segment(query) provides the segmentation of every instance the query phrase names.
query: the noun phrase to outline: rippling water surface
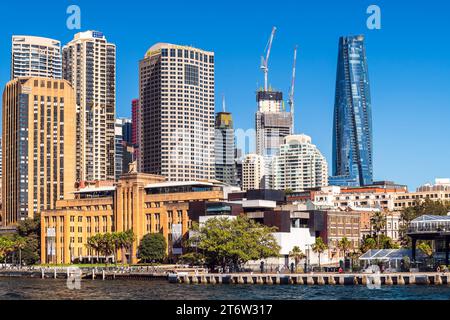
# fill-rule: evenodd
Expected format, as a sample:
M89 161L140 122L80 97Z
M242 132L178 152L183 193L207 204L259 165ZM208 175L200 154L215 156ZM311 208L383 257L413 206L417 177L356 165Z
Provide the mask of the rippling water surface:
M70 290L67 286L65 280L14 278L0 278L0 300L37 299L51 300L56 299L81 299L94 300L98 299L157 300L187 300L241 300L245 299L258 300L262 299L287 300L343 300L354 299L367 300L371 299L384 300L450 300L450 286L384 286L378 290L371 290L364 286L307 286L285 285L262 286L256 285L194 285L172 284L162 280L149 280L145 281L121 280L106 281L96 280L82 280L80 290Z

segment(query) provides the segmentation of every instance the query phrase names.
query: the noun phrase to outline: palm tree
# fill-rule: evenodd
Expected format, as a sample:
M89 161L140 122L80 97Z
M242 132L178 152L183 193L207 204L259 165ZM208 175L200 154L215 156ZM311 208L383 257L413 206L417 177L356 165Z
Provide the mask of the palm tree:
M87 239L87 243L86 246L89 250L90 249L96 253L97 257L97 264L98 262L102 244L101 243L101 235L99 234L95 234L97 235L92 236Z
M123 248L124 244L124 236L123 232L116 232L112 234L114 246L114 263L117 264L117 252L118 250Z
M346 238L348 237L343 237L338 243L338 247L342 252L343 250L344 256L344 260L347 256L347 253L351 247L352 245L352 243Z
M319 268L321 268L321 255L324 251L328 249L327 245L324 243L322 238L321 237L317 237L314 244L312 245L312 249L314 253L318 254L319 264Z
M297 268L300 261L306 257L306 256L298 246L294 246L292 250L289 254L289 257L294 258L295 264L295 268L297 272Z
M132 229L125 231L124 234L124 249L128 251L130 254L130 263L131 261L132 251L133 245L136 240L136 237ZM122 256L125 257L125 255Z
M14 248L19 251L19 264L21 268L22 266L22 251L26 246L27 242L25 238L19 236L15 238L14 243Z
M380 245L380 241L379 237L381 232L385 228L386 224L386 216L385 212L380 211L376 211L372 216L370 220L371 221L371 225L377 239L377 246L379 249Z

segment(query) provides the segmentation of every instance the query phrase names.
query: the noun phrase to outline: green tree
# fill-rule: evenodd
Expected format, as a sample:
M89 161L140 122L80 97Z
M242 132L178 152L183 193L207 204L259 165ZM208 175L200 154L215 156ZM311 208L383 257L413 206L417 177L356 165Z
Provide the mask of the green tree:
M412 207L408 207L403 209L401 213L401 222L399 230L400 236L400 242L403 247L411 248L412 246L411 239L407 235L408 226L411 221L423 215L429 214L438 215L446 215L450 210L450 201L442 201L440 200L434 201L428 198L424 200L417 199Z
M99 261L99 257L102 251L102 236L101 234L97 234L93 236L92 236L87 239L86 247L92 251L92 254L97 256L97 262Z
M277 243L272 233L276 231L276 228L263 225L245 217L238 216L234 219L222 218L212 218L202 225L195 224L193 228L194 235L190 240L190 244L194 246L202 253L209 268L213 271L217 266L221 266L224 270L227 267L240 267L249 261L269 258L279 256L280 247Z
M132 250L134 243L136 240L136 236L133 231L132 229L125 231L123 234L123 243L125 252L129 252L130 260L132 255ZM126 261L127 263L131 263L131 261Z
M194 252L190 252L183 255L179 258L179 262L183 264L187 264L193 266L201 266L205 264L205 259L203 255L199 253Z
M144 236L141 241L138 249L140 261L148 263L151 262L162 262L166 258L167 254L166 255L167 245L166 240L163 234L159 233L152 233Z
M417 247L419 250L427 256L427 258L432 258L433 254L433 251L431 247L428 243L424 242L421 242Z
M21 259L25 264L30 265L36 264L40 262L41 238L41 231L40 216L36 215L33 219L27 219L19 221L17 227L17 235L20 237L25 239L25 244L20 248Z
M134 233L130 228L130 230L123 232L119 232L113 233L114 251L115 261L117 261L117 251L121 249L122 255L122 263L128 263L128 261L123 261L126 257L126 252L129 252L132 247L134 243L136 238Z
M114 256L116 251L115 242L115 238L113 234L109 233L104 233L106 234L101 234L100 241L100 249L101 253L105 256L105 263L107 266L108 262L108 257L113 256Z
M312 249L314 253L318 254L319 265L319 269L321 266L321 254L327 250L328 248L326 244L324 243L322 238L321 237L317 237L314 244L312 245Z
M298 265L302 259L306 258L306 256L298 246L294 246L292 250L289 253L289 257L293 258L295 262L295 268L297 271Z
M14 242L10 239L6 237L0 237L0 260L4 260L3 261L6 267L7 259L8 255L14 251Z
M399 249L400 247L399 245L392 240L393 239L383 234L379 236L379 239L380 243L378 247L380 249Z
M27 239L23 237L19 236L16 236L13 241L14 243L14 248L19 254L19 265L22 266L22 250L24 250L26 248L27 244Z
M426 260L428 263L428 265L430 265L432 261L433 255L433 250L431 246L426 242L422 242L418 244L417 248L426 256Z
M338 243L338 247L344 254L344 258L348 257L347 256L347 254L350 249L352 245L352 244L348 239L347 237L343 237Z
M376 240L369 236L364 236L361 243L360 248L361 253L363 253L363 254L369 251L370 250L377 248L377 245Z

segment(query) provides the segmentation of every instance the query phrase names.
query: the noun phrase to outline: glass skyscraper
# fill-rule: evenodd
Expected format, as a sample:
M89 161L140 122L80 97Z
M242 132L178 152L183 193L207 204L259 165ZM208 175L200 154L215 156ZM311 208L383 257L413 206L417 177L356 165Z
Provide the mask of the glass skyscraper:
M339 41L339 47L334 114L333 149L333 175L330 179L329 184L343 186L358 186L369 185L373 183L373 162L372 123L370 90L366 52L364 44L364 35L341 37Z

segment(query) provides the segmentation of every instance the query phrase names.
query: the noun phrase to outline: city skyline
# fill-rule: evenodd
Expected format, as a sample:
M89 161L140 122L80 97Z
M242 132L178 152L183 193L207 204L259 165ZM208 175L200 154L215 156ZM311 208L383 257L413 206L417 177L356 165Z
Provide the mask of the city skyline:
M61 18L51 22L45 20L46 15L32 26L28 23L1 32L3 49L0 57L2 64L0 82L5 85L9 76L8 66L11 36L26 34L51 38L67 44L77 31L98 30L107 34L109 40L118 46L117 79L117 117L127 117L131 115L130 100L138 96L138 62L147 48L159 41L193 45L217 53L216 82L216 107L222 93L226 94L229 111L233 113L236 128L253 128L253 121L245 115L254 111L254 92L263 82L263 77L259 69L259 59L272 24L279 27L270 64L270 83L286 95L289 87L293 44L299 44L298 75L296 101L296 133L304 133L313 137L315 143L331 164L332 136L332 120L338 37L343 35L364 34L366 38L367 54L370 66L373 105L374 139L374 180L387 179L406 184L412 189L435 178L449 176L445 161L450 151L447 147L445 121L448 117L450 96L448 92L450 63L448 58L450 49L446 46L433 50L419 48L420 44L416 39L426 34L430 42L434 39L438 39L444 25L439 18L441 13L433 12L434 19L421 24L407 23L430 9L411 6L405 11L402 6L378 0L383 14L382 30L368 30L365 24L367 17L365 10L370 3L351 1L339 5L326 2L329 10L322 12L318 5L290 4L292 10L282 6L291 25L282 21L275 12L264 23L260 21L252 25L255 19L251 16L244 22L240 22L234 27L225 27L225 22L213 22L214 17L207 17L212 29L204 30L194 23L188 30L179 29L178 36L173 36L175 26L167 30L163 28L142 32L137 23L128 27L126 22L114 27L103 14L94 8L99 5L78 1L82 11L82 30L68 30L65 26L65 14L66 4L55 4L51 12ZM237 18L247 16L251 6L243 5L242 12L236 13ZM235 47L234 41L238 41L242 48L238 55L226 47ZM302 23L292 23L293 16L288 11L295 11ZM179 17L184 8L174 9L174 17ZM108 11L113 21L119 12ZM243 28L242 34L237 34L235 28ZM121 9L120 18L128 19ZM334 7L339 14L330 15ZM315 17L317 21L312 21L308 14ZM139 12L133 12L135 21ZM3 14L4 21L11 19ZM135 46L127 45L132 40ZM311 28L304 28L308 22Z

